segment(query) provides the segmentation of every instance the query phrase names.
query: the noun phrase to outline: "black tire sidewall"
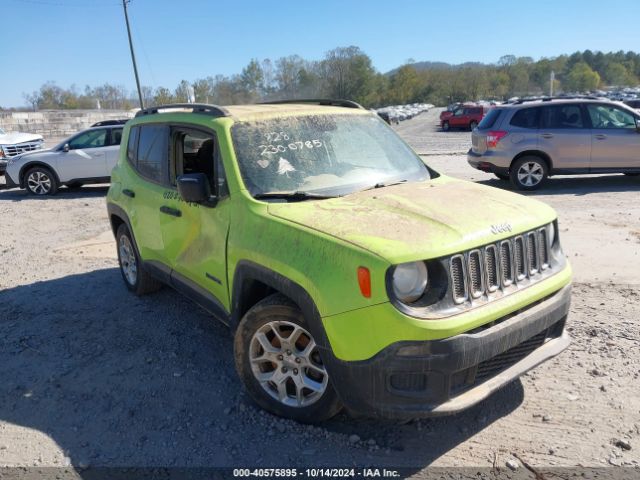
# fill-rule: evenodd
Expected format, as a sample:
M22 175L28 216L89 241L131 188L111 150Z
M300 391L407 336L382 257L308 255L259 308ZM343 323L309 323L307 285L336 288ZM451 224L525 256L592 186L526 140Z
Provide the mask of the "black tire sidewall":
M510 179L513 185L519 190L530 191L538 189L544 184L548 174L548 169L545 161L538 157L534 156L528 156L519 159L515 162L513 164L510 170ZM536 162L542 167L543 173L543 177L536 185L528 186L521 183L518 178L518 172L522 165L531 162Z
M442 130L444 131L448 131L450 130L450 126L449 122L444 122L442 126Z
M249 356L251 338L256 330L270 321L282 320L297 324L309 332L311 332L300 309L282 295L276 294L263 300L252 307L245 315L238 326L234 338L234 352L236 369L246 389L253 400L262 408L276 415L305 423L317 423L332 417L339 412L342 408L335 390L331 382L331 377L329 373L329 383L322 397L310 406L297 408L284 405L270 396L256 380L252 371Z
M124 283L129 290L133 292L137 292L139 288L141 267L140 260L135 244L127 226L123 223L118 228L116 234L116 244L119 267ZM126 236L131 244L136 262L136 282L132 285L127 278L123 270L120 251L120 239L122 236Z
M44 196L53 195L57 193L58 187L58 183L55 176L51 170L47 168L43 167L34 167L27 171L24 177L24 184L26 189L31 195L38 196ZM47 175L51 182L51 186L48 192L43 194L39 194L32 191L29 187L28 182L29 176L33 173L38 171Z

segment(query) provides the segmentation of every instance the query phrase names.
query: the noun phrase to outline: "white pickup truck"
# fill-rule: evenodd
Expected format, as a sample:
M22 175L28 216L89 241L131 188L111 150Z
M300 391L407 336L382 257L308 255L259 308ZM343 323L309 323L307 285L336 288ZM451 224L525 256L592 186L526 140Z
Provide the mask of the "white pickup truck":
M5 172L8 159L14 156L43 148L44 142L43 138L41 135L29 133L13 132L9 133L0 128L0 177Z

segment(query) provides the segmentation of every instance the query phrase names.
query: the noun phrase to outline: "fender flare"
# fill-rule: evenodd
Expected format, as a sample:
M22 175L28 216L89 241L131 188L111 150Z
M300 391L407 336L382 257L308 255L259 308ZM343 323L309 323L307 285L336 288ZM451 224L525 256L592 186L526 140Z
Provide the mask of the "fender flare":
M18 176L18 183L21 188L25 188L25 181L24 177L30 168L39 167L45 168L51 172L55 178L58 185L62 185L61 184L59 177L54 167L39 160L34 160L27 163L20 168Z
M288 297L300 308L319 347L325 349L330 349L330 344L323 326L320 314L312 297L303 287L286 277L274 271L263 266L247 260L242 260L236 265L233 282L230 328L232 332L236 330L241 320L242 304L246 299L243 286L247 280L256 280L266 285L276 291Z

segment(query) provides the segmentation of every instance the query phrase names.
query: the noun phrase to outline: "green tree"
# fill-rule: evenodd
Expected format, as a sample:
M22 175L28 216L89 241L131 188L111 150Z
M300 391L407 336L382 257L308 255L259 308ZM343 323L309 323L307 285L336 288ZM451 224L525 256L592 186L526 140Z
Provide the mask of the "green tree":
M594 71L584 62L580 61L581 62L575 63L563 80L563 84L565 91L586 92L596 89L600 83L600 75Z

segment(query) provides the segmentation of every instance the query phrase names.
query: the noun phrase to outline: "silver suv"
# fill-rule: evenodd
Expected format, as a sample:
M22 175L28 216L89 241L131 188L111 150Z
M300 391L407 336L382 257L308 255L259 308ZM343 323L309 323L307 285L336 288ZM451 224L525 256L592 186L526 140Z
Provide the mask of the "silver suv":
M549 175L621 173L628 175L640 175L640 113L623 104L590 97L569 99L565 98L549 98L532 101L521 101L515 104L498 106L491 110L472 133L472 147L468 153L468 161L471 166L482 171L494 173L498 178L511 181L518 189L531 190L538 189Z

